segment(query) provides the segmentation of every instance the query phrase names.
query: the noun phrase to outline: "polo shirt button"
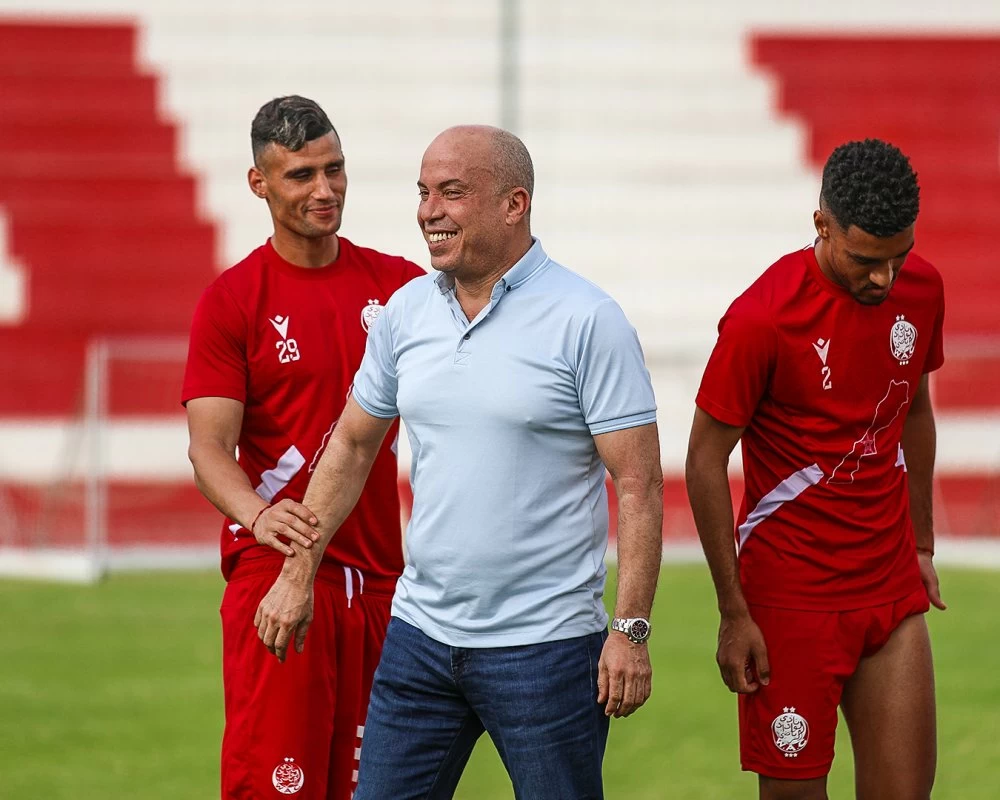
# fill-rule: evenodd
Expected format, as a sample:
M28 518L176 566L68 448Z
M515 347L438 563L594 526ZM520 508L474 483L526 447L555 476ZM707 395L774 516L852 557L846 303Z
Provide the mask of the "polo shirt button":
M468 333L463 336L464 341L465 340L469 340L471 338L471 334L469 333Z
M506 291L508 292L511 291L512 287L511 286L507 286L505 290Z

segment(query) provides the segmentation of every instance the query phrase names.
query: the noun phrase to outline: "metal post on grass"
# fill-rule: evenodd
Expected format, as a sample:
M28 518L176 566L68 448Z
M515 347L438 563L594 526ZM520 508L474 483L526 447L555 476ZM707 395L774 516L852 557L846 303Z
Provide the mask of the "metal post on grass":
M106 523L107 499L106 439L108 371L108 342L102 339L90 341L87 352L84 419L86 450L84 462L85 532L85 552L91 568L90 580L98 581L105 575L107 558Z

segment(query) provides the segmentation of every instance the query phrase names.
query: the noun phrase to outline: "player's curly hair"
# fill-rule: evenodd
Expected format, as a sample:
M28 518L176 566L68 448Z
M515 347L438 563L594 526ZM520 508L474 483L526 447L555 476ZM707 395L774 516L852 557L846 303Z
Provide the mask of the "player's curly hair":
M915 222L919 212L919 187L916 174L911 167L908 157L893 145L878 139L847 142L835 149L824 166L821 193L821 200L844 231L853 225L874 236L881 238L894 236Z
M269 144L274 143L292 151L298 151L308 142L332 132L339 137L333 125L324 111L315 101L296 95L275 98L263 105L257 113L251 125L251 141L254 163L259 166L259 157Z

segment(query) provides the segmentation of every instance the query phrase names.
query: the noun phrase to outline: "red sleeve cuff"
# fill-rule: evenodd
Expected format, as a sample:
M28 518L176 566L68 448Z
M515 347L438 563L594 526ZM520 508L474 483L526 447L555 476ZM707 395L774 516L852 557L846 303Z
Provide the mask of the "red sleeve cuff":
M715 419L721 423L735 427L746 427L752 421L739 412L727 408L717 403L706 395L704 391L699 391L696 400L696 405Z
M242 403L246 403L246 395L244 389L237 390L229 386L209 385L197 385L190 387L185 387L182 393L181 401L182 405L186 405L189 400L204 397L221 397L235 400Z

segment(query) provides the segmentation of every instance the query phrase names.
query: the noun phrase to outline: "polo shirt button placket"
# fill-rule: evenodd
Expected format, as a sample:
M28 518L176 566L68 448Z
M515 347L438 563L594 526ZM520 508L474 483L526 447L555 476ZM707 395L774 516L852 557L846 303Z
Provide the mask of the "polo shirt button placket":
M466 342L470 341L471 335L471 331L462 334L455 352L454 361L455 365L466 365L470 356L469 351L465 349Z

